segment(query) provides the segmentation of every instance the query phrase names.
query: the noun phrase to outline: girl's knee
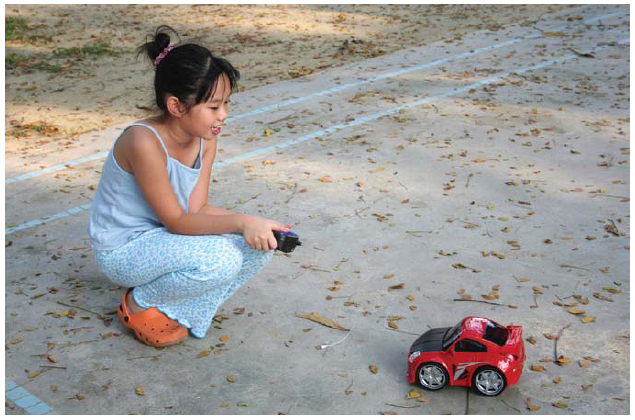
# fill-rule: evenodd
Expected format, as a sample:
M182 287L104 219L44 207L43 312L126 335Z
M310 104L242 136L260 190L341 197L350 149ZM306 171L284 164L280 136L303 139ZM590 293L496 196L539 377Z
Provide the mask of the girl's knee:
M231 277L236 275L242 266L243 262L243 254L232 242L223 238L217 237L213 244L205 248L197 250L196 254L192 261L198 270L203 271L213 271L218 273L225 277Z

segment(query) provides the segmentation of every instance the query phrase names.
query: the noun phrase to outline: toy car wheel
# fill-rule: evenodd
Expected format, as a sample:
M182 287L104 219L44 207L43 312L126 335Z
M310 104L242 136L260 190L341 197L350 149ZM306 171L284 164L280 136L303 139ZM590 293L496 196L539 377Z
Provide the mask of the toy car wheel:
M473 383L474 387L481 395L488 396L497 396L506 388L506 382L504 377L497 369L490 367L483 367L476 371L473 377Z
M433 391L442 389L448 381L448 374L442 366L434 363L423 363L418 369L417 374L418 382L423 388Z

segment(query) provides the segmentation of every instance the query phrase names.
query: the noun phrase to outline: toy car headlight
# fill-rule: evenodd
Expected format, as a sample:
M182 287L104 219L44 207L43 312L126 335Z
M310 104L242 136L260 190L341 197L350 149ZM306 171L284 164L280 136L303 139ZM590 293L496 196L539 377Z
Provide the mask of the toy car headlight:
M418 351L411 353L409 357L409 362L412 363L421 353Z

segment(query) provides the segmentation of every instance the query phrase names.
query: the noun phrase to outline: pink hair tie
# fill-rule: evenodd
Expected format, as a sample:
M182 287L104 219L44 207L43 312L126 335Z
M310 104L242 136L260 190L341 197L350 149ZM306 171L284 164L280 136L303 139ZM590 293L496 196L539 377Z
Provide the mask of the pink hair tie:
M165 48L164 49L154 61L154 65L155 69L156 69L161 60L166 57L171 50L175 48L174 46L169 46Z

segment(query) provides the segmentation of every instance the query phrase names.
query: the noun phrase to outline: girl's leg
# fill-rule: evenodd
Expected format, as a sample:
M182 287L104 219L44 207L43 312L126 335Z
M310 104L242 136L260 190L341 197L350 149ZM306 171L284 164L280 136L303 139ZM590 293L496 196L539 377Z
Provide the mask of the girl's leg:
M209 235L203 236L173 235L163 228L159 228L145 234L118 250L108 253L107 257L97 255L97 259L104 272L113 282L128 287L134 287L133 294L136 301L142 307L155 307L191 330L192 334L199 338L204 336L219 306L270 260L272 252L267 253L249 248L240 235Z
M223 235L232 241L237 248L241 251L243 262L241 268L232 285L227 289L223 298L225 300L232 296L238 288L239 288L249 280L269 263L274 253L273 251L265 252L256 250L252 248L247 244L242 235L230 234L232 235Z

